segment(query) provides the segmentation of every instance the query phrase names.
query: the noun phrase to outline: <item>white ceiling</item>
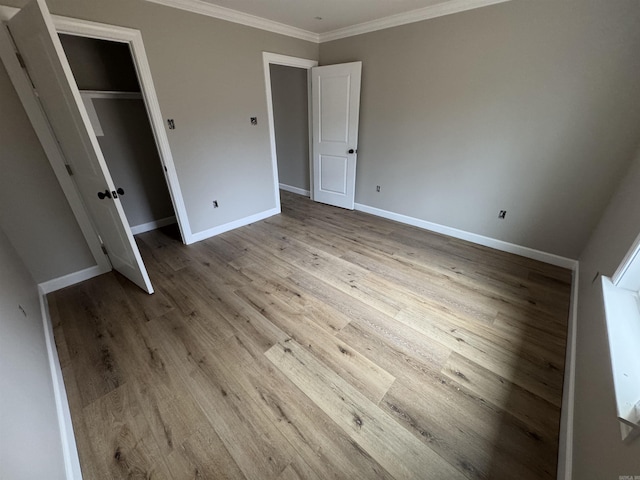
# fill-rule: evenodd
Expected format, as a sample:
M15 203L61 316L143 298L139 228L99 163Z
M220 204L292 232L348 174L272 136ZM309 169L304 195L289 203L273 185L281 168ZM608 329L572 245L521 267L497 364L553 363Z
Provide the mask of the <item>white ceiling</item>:
M405 24L498 3L510 0L146 0L151 2L158 3L282 34L317 42L322 42Z
M401 13L432 6L436 4L449 2L452 0L206 0L207 2L281 23L301 29L320 34L344 28ZM315 19L320 16L322 20Z

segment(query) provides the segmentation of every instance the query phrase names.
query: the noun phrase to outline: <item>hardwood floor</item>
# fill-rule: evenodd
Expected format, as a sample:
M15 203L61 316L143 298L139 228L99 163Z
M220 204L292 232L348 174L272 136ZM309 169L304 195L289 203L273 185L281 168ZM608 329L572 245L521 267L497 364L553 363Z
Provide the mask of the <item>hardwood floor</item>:
M274 479L453 479L457 478L532 479L555 478L571 273L566 270L359 213L316 204L303 197L282 192L283 214L190 246L183 246L169 228L136 237L157 293L150 297L115 272L48 295L84 478L218 479L223 478Z

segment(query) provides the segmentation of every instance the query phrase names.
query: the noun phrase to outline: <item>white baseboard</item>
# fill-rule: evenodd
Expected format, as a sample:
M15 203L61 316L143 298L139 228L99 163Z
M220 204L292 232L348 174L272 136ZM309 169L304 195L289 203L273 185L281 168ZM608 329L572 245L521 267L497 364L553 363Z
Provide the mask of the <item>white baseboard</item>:
M424 229L492 248L502 251L515 254L561 267L575 270L578 264L577 260L572 259L518 245L446 226L404 215L380 209L363 204L355 203L355 209L360 211Z
M186 244L191 244L232 230L270 217L280 213L280 208L273 208L229 223L200 232L193 234L186 240Z
M82 480L82 475L73 428L68 400L65 387L54 337L53 329L46 299L46 292L39 286L39 293L41 310L48 358L52 379L54 394L62 447L63 458L66 475L66 480Z
M110 271L97 265L79 271L71 273L64 276L40 283L38 286L45 294L76 284L107 272Z
M282 191L283 190L293 193L310 197L310 191L296 187L281 183L280 182L279 187Z
M579 280L579 266L576 266L573 273L567 341L567 348L565 358L565 363L563 393L560 424L557 480L571 480L572 476L573 444L575 392L575 376L577 323Z
M135 226L130 227L133 235L143 233L157 229L165 226L177 223L176 217L174 216L164 218Z

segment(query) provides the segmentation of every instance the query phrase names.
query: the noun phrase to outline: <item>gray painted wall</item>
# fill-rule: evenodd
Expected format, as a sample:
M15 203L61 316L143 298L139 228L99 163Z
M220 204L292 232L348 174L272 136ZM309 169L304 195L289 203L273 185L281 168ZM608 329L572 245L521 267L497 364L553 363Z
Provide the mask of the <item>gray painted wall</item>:
M162 166L148 119L143 100L113 99L94 99L93 103L104 133L98 140L113 179L117 187L123 188L125 192L120 198L130 226L136 226L173 216L174 212L166 182L162 170Z
M322 44L320 48L321 65L363 60L362 94L356 202L572 258L578 258L607 201L632 158L638 139L637 126L640 122L640 3L635 0L589 0L565 2L515 0L505 3ZM508 211L505 221L497 219L500 208ZM383 186L376 194L375 185Z
M310 191L309 147L308 104L307 69L276 65L270 65L274 121L278 162L279 183Z
M0 317L0 409L0 451L4 452L0 466L0 478L8 480L49 479L65 479L60 432L58 426L51 374L48 361L42 320L36 284L2 230L0 229ZM19 306L24 309L25 315L20 311Z
M93 266L95 262L87 246L83 235L26 115L3 66L0 62L0 146L0 224L30 271L35 281L39 283Z
M275 202L266 114L266 100L262 59L262 52L267 51L308 58L318 58L318 45L138 0L87 1L53 0L47 2L52 13L139 29L142 33L163 117L176 119L176 130L167 131L192 230L195 233L275 207ZM0 217L12 242L38 283L89 267L95 264L69 207L51 170L12 86L3 69L0 73L0 102L3 114L0 120L3 174L0 179ZM26 2L18 0L4 0L4 4L18 7ZM258 126L251 127L250 116L258 116ZM213 199L219 200L220 208L213 210L211 203Z
M200 232L276 207L266 112L266 99L262 58L262 52L266 51L308 58L317 58L319 46L315 44L139 0L90 0L79 2L72 0L52 0L48 2L52 13L139 29L142 33L163 117L175 119L176 129L167 131L192 231ZM258 126L252 126L249 119L258 116ZM211 202L218 199L220 207L214 210Z
M80 90L106 90L135 92L140 91L137 75L131 56L130 50L127 44L71 35L61 34L59 36L68 60L72 69L75 80Z
M601 289L600 279L592 281L598 272L606 276L611 276L619 265L640 231L640 150L627 175L617 190L580 258L579 294L576 351L576 365L573 479L617 479L623 475L640 475L640 438L628 445L623 444L620 435L619 423L616 417L616 407Z

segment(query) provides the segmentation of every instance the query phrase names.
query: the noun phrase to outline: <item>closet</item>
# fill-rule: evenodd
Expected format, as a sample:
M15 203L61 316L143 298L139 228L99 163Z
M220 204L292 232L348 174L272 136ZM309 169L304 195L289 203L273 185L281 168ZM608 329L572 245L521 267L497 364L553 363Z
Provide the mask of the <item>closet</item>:
M148 118L137 75L128 44L72 35L60 34L60 39L111 175L117 187L125 193L119 196L133 235L177 222L166 182L152 129Z

